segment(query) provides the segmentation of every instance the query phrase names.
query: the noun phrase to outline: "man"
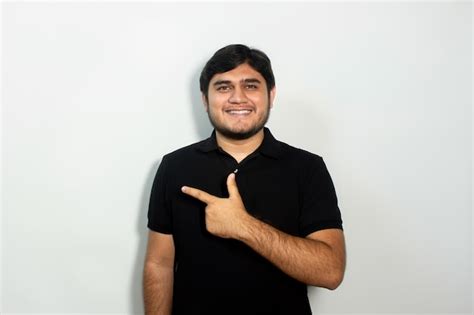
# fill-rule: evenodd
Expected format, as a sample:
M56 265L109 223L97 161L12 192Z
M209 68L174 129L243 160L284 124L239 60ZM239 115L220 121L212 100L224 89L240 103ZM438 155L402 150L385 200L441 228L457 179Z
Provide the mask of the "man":
M149 237L144 272L144 297L146 314L173 314L178 315L213 314L228 315L276 314L299 315L311 314L307 293L307 284L335 290L342 281L345 268L345 249L341 216L333 183L321 157L276 140L265 126L275 97L275 82L270 61L263 52L243 45L229 45L217 51L207 63L201 73L200 84L204 105L214 130L210 138L180 149L164 156L153 183L148 214Z

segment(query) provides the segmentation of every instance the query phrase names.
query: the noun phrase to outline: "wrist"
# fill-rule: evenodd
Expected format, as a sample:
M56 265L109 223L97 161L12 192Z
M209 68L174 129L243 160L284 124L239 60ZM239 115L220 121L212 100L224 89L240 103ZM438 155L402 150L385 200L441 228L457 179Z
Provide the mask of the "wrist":
M251 237L252 233L252 231L255 231L255 227L258 223L260 221L247 213L245 213L245 214L240 222L240 223L236 232L236 236L235 238L240 241L245 242Z

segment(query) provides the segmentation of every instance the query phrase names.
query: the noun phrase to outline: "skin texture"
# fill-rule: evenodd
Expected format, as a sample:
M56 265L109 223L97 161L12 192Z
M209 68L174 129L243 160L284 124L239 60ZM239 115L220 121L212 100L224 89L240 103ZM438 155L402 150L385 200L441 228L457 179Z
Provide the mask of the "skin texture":
M289 275L306 284L333 289L337 288L343 280L346 257L344 235L340 229L328 229L315 232L303 238L284 233L248 214L244 206L235 181L235 174L230 174L227 180L229 198L218 198L195 188L184 186L182 192L206 203L205 213L206 227L210 233L220 237L240 240ZM264 78L247 64L243 64L230 71L218 74L211 79L207 99L203 94L202 99L210 120L216 130L216 138L219 146L239 162L258 148L264 139L263 128L268 118L275 96L275 88L268 91ZM145 262L143 284L146 315L171 315L173 280L173 269L175 250L172 236L150 231Z

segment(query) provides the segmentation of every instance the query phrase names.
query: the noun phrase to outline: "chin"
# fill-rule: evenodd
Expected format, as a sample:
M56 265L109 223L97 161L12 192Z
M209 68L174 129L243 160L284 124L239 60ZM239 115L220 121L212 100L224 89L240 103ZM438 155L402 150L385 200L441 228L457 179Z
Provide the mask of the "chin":
M244 140L250 138L256 134L263 129L267 121L268 121L269 113L263 119L253 123L245 123L241 121L233 124L231 122L227 125L223 122L219 122L219 120L214 118L209 112L208 117L211 123L215 130L227 138L235 140Z
M234 130L222 128L216 128L217 131L226 137L231 139L238 140L242 140L250 138L259 132L263 127L257 128L259 127L255 128L237 130Z

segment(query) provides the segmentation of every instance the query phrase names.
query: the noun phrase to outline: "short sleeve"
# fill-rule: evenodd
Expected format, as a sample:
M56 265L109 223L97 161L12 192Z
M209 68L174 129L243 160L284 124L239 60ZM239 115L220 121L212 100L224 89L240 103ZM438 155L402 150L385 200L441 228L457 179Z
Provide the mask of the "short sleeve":
M335 189L332 179L322 158L317 155L311 162L307 170L303 176L302 189L302 204L300 210L300 235L304 237L319 230L334 228L342 229L342 220Z
M166 234L172 234L172 219L170 205L167 194L166 161L166 155L160 164L154 179L151 191L148 212L148 228L154 231Z

